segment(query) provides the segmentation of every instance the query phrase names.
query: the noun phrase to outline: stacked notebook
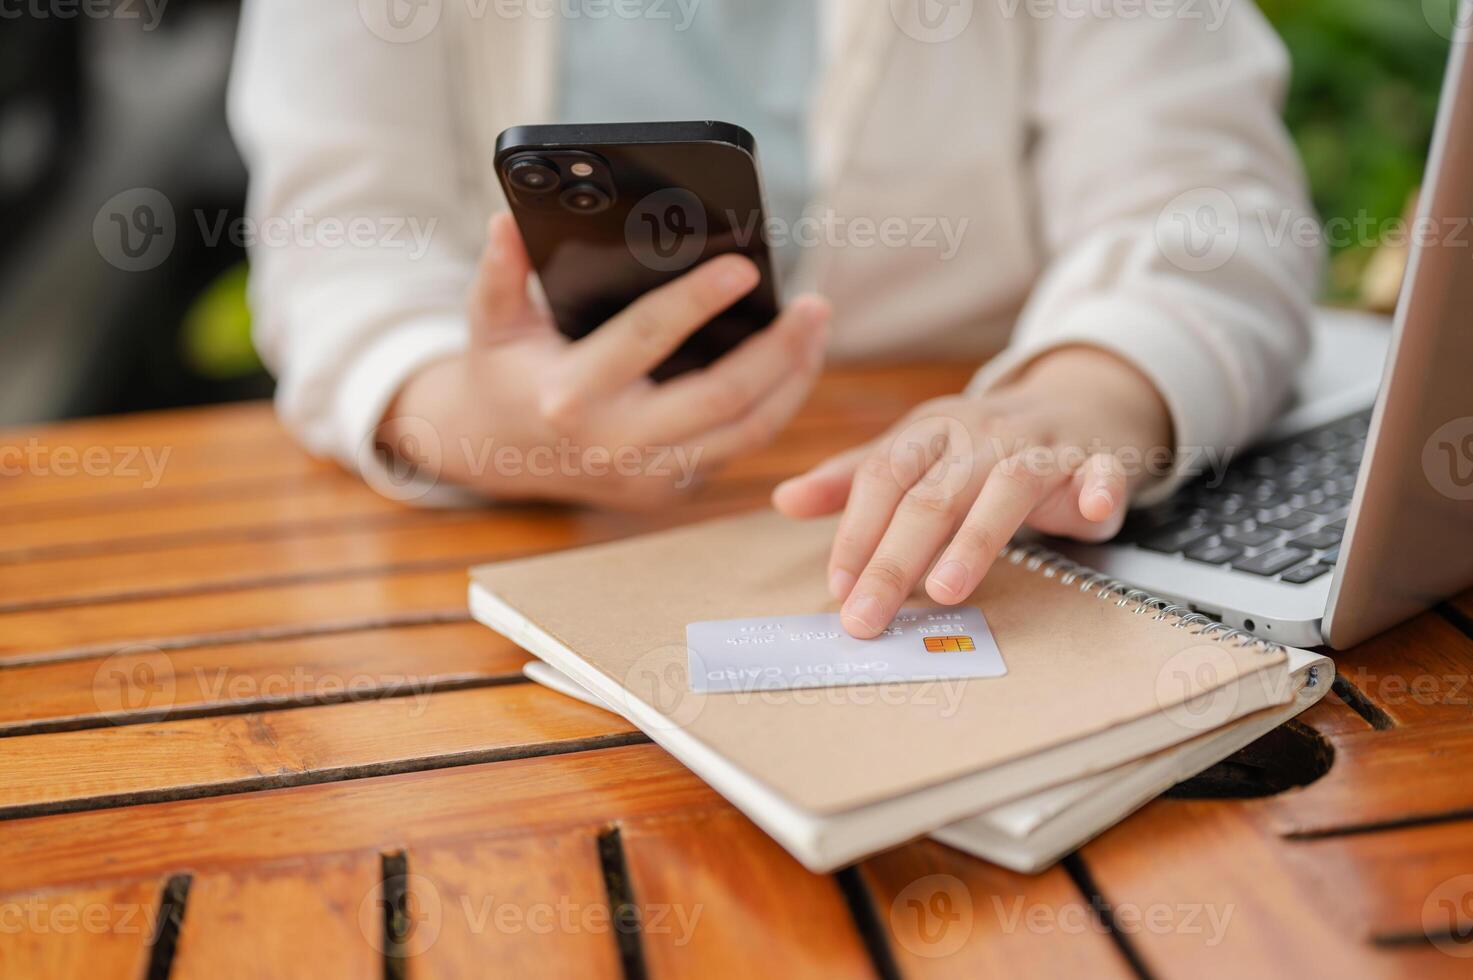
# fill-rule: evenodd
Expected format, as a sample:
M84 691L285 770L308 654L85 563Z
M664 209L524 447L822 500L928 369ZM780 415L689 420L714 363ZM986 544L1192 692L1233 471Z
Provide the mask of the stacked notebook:
M1334 670L1328 659L1259 640L1091 573L1041 548L1010 547L966 604L984 617L987 636L945 638L897 624L895 634L937 658L937 676L859 682L825 666L819 688L775 690L761 684L711 692L699 665L740 657L745 648L701 651L687 644L688 625L757 618L779 629L794 617L837 612L823 581L834 521L794 523L766 511L615 543L474 568L470 592L471 614L540 658L529 677L625 716L715 788L808 867L826 871L924 834L1016 870L1041 869L1179 781L1215 763L1309 706L1329 689ZM1006 673L956 677L957 665L985 656L994 642ZM801 653L807 632L778 634ZM920 595L907 608L935 606Z

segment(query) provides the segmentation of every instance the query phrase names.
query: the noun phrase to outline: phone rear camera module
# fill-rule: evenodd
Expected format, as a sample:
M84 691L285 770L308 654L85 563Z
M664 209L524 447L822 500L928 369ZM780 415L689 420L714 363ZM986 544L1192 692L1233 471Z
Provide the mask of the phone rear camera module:
M562 180L557 169L549 160L534 156L523 156L512 159L506 167L506 175L509 182L519 190L530 193L544 193L554 190Z
M607 208L612 202L611 197L602 189L591 183L577 183L569 186L562 191L559 200L569 210L582 214L596 214Z

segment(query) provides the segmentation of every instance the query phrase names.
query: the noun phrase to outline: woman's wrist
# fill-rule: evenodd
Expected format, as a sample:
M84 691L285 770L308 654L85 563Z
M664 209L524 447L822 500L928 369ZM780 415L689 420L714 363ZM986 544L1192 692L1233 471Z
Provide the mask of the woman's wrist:
M1016 386L1016 390L1084 401L1091 410L1107 411L1112 414L1103 428L1131 433L1135 449L1152 450L1173 445L1173 426L1169 408L1156 385L1134 365L1110 351L1082 344L1049 350L1030 363L1009 387Z

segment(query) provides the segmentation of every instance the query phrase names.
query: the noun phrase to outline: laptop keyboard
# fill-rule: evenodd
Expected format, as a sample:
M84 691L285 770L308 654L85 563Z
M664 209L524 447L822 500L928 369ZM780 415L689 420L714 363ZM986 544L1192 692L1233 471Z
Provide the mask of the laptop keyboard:
M1117 541L1204 564L1225 567L1293 584L1306 584L1331 571L1338 554L1370 420L1369 410L1251 452L1234 460L1220 478L1209 472L1181 489L1173 498L1155 507L1133 512Z

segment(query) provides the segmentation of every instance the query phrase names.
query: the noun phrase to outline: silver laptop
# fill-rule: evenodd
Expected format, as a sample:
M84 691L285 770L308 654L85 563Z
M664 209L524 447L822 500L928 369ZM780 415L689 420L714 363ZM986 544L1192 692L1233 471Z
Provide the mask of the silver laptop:
M1452 46L1415 227L1432 229L1431 235L1416 235L1388 344L1362 322L1317 325L1317 354L1297 393L1298 402L1258 445L1215 473L1205 474L1162 505L1133 513L1120 537L1104 546L1060 545L1060 550L1130 585L1173 599L1232 626L1293 645L1350 646L1473 584L1473 224L1473 62L1465 52L1473 38L1460 37Z

